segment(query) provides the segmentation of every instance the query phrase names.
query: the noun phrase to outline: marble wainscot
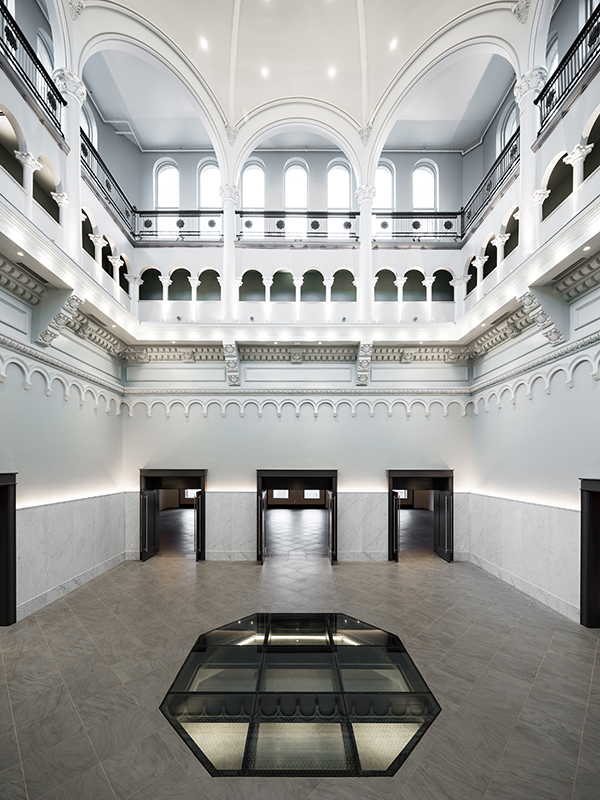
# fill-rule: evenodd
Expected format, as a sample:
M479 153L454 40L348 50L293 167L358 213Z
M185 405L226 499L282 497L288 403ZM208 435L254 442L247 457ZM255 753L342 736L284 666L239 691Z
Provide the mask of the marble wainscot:
M257 513L257 501L255 492L206 492L206 560L256 561Z
M388 559L388 493L338 493L338 561L379 561Z

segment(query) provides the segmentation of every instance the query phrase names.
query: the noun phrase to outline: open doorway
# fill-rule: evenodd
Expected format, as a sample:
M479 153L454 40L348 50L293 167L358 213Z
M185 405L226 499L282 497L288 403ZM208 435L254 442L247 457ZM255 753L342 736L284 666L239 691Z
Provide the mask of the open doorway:
M389 560L399 561L404 553L433 552L448 562L453 560L453 470L388 470L389 518L389 533L388 556Z
M140 497L141 503L140 526L140 557L143 562L158 554L173 557L195 557L196 561L205 560L205 500L206 470L154 470L142 469L140 473Z
M16 546L16 473L0 473L0 626L8 626L16 623L16 563L17 559Z
M600 628L600 479L581 479L580 483L581 493L581 583L580 616L581 625L591 628Z
M267 557L304 558L328 558L331 564L337 561L337 470L257 470L257 560L264 564Z

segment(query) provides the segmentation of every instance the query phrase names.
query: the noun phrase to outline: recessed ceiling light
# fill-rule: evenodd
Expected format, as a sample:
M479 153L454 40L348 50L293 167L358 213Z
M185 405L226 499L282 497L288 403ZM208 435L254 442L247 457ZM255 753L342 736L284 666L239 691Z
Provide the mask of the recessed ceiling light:
M279 343L276 341L274 341L274 345L277 345Z
M114 328L116 328L116 325L114 324L111 326Z
M208 44L207 40L203 37L201 37L200 40L200 47L201 45L202 49L207 50L208 48Z
M18 251L17 250L16 255L22 257L24 256L24 253L20 251ZM587 249L589 249L588 247Z
M328 70L328 75L330 78L334 77L336 73L336 69L334 67L330 67Z
M170 343L174 344L177 342L173 341Z
M486 326L486 323L482 323L481 326L484 327Z
M322 341L319 341L318 344L321 345L322 343Z
M390 50L392 51L396 49L398 42L396 38L395 38L391 41L390 46Z
M423 343L423 341L420 341L419 344L422 345Z
M269 73L269 72L268 68L264 67L261 70L261 75L264 77L268 77Z
M585 246L583 249L584 252L586 252L590 250L591 249L590 246ZM18 255L23 255L19 253L18 253Z

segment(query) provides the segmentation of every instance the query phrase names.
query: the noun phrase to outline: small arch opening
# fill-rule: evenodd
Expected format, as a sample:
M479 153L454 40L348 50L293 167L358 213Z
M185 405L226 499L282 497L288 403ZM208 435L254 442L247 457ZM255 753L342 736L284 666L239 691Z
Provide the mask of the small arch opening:
M565 163L562 156L556 164L549 177L546 188L550 190L550 194L542 204L542 220L546 219L549 215L571 195L573 188L573 166Z
M600 165L600 114L591 128L587 141L588 145L593 144L594 146L592 150L587 156L584 162L584 179L588 178Z
M143 282L140 286L139 295L139 300L162 300L163 294L163 288L159 278L161 274L156 268L150 268L145 270L142 276Z
M221 287L218 279L219 277L218 273L215 270L209 269L201 273L199 277L201 282L197 290L197 300L208 301L220 301L221 297Z
M437 302L454 302L454 287L451 285L452 275L447 269L440 269L434 272L435 281L432 286L432 301Z
M476 287L478 282L478 276L476 267L470 262L467 271L467 275L470 277L466 285L466 295L470 294Z
M325 302L326 298L326 290L323 284L323 276L321 272L317 270L309 270L303 275L304 280L301 289L301 302Z
M56 172L50 162L44 156L40 156L38 160L42 165L42 170L36 170L33 174L33 199L57 222L59 222L59 207L50 193L57 191L57 183Z
M374 298L375 302L395 302L398 298L398 291L395 285L396 276L390 269L384 269L379 271L376 275L378 279L375 285L374 294Z
M255 270L250 270L245 272L242 278L242 284L239 289L239 300L242 302L258 302L265 301L265 287L262 281L262 274Z
M273 276L273 282L270 294L271 301L278 302L295 302L295 289L293 281L293 276L290 272L284 271L278 271Z
M20 185L23 185L23 167L15 156L15 151L19 151L18 136L5 111L0 106L0 166L6 170Z
M406 279L407 279L403 289L403 300L408 301L417 302L426 300L426 288L423 286L424 274L418 270L414 269L408 271L405 275Z
M93 258L95 258L95 247L89 236L94 234L93 226L86 212L82 209L82 221L81 225L82 245L83 250L89 254Z
M518 208L511 216L506 225L505 233L510 235L510 238L505 242L504 254L505 258L517 248L519 243L519 221L515 216L518 212Z
M344 269L337 271L334 275L334 280L331 291L331 302L356 302L357 294L356 287L353 285L354 277L350 271Z
M118 280L120 288L128 295L130 294L129 286L129 282L127 281L126 276L128 273L128 266L126 258L122 253L120 257L123 263L119 268L119 273Z
M180 301L191 301L191 286L188 279L191 275L188 269L180 268L174 271L170 276L172 282L168 289L168 296L169 300Z
M487 258L487 259L483 267L483 278L485 278L492 272L496 269L497 265L497 249L492 243L493 239L490 239L485 249L484 254Z

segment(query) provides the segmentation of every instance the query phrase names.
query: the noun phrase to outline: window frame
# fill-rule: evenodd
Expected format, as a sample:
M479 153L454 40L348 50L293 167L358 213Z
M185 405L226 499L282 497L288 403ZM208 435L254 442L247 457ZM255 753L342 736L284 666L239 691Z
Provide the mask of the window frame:
M391 182L391 206L380 206L377 201L377 192L375 195L372 207L372 211L379 214L392 213L396 210L396 175L394 166L392 163L385 160L380 160L375 171L375 188L377 185L377 174L379 170L385 170L389 173Z
M436 213L439 209L439 169L437 163L430 159L421 159L413 165L411 186L412 190L412 205L413 211ZM433 176L433 205L427 207L415 205L414 188L414 184L415 174L419 171L427 171Z
M219 186L222 186L221 177L221 172L220 167L217 161L213 159L208 159L203 161L198 165L197 176L197 206L199 210L215 210L222 207L222 203L220 201L216 206L212 205L204 205L202 201L202 174L207 170L215 168L219 175Z
M180 173L179 166L174 160L169 158L170 159L162 159L155 164L154 173L154 206L156 210L177 210L181 207L180 204L181 199L180 194ZM175 206L163 206L159 204L159 177L161 172L171 168L176 170L178 175L178 204Z
M283 178L283 203L284 211L294 213L298 213L307 212L309 208L309 169L307 164L301 159L294 158L287 162L284 167ZM290 171L296 169L303 170L306 178L306 204L303 206L287 206L287 177Z
M241 209L244 211L264 211L266 207L266 182L265 177L266 173L265 166L262 162L255 160L251 160L246 163L241 171L240 180L240 189ZM244 188L244 177L247 170L254 168L258 169L262 172L263 188L263 201L262 206L251 206L246 204Z

